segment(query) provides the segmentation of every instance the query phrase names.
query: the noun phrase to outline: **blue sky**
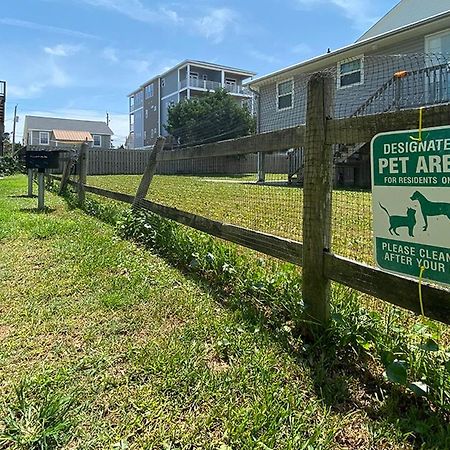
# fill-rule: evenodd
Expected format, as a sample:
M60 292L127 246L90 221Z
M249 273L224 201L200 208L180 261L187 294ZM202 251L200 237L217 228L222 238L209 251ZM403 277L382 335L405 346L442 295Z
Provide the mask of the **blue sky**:
M153 76L185 59L198 59L251 70L261 75L326 52L327 48L335 49L353 42L379 18L396 4L398 0L287 0L283 1L269 0L248 1L230 0L199 0L158 2L149 0L3 0L0 21L0 41L2 45L0 64L0 79L7 80L8 86L6 130L11 132L13 108L16 103L19 111L18 138L22 137L23 119L26 114L35 114L96 120L105 120L106 112L110 114L116 144L122 143L128 131L127 94Z

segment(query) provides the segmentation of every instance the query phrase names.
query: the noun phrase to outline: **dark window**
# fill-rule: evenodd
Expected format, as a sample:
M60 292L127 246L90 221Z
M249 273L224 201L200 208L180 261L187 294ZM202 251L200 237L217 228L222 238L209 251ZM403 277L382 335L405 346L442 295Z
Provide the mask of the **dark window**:
M293 80L288 80L277 84L277 106L278 110L290 108L293 106Z

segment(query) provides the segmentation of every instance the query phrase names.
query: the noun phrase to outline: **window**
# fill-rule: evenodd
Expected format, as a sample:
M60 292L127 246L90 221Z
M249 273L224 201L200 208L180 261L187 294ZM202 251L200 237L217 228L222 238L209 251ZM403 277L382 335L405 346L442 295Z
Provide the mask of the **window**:
M190 72L190 78L193 79L198 80L199 78L199 73L195 72Z
M230 85L232 86L236 85L236 79L230 78L225 78L225 83L226 85Z
M203 78L204 81L207 81L208 79L208 75L207 74L203 74L202 78Z
M49 132L40 132L39 135L39 145L49 145Z
M354 59L348 60L338 63L338 88L344 88L349 86L358 85L363 83L363 57L359 57Z
M161 81L161 87L165 87L165 78L162 78Z
M280 110L288 109L293 107L293 91L294 83L292 79L281 82L277 84L277 109Z
M93 135L93 146L96 147L101 147L101 136L99 135Z
M146 98L150 98L153 97L154 93L154 84L152 83L145 87L145 96Z

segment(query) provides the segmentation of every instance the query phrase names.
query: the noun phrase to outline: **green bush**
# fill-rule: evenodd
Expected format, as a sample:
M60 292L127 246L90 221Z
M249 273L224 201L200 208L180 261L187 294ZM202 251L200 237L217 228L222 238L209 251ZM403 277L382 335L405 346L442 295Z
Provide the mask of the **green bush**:
M3 156L5 157L0 157L0 176L6 176L11 175L20 171L20 165L17 159L10 156Z

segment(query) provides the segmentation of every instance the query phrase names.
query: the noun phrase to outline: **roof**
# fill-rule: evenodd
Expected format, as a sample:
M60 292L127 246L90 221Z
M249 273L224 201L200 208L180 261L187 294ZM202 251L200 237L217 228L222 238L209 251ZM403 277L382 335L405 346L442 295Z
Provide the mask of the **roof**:
M169 73L180 68L185 65L189 64L196 65L200 65L208 67L212 69L216 69L223 70L239 74L246 75L247 78L252 77L257 74L255 72L223 65L208 62L197 60L192 60L186 59L162 73L153 77L149 80L142 84L139 88L127 95L132 96L144 88L144 87L153 82L157 79L163 77Z
M450 10L450 5L448 0L402 0L360 37L357 41L361 41L407 25L415 22L419 22L425 19Z
M398 43L398 37L407 38L419 32L432 33L439 30L443 25L450 26L450 10L425 19L418 22L411 23L403 27L389 31L380 35L357 42L342 48L284 68L253 80L245 84L252 88L258 88L262 85L273 81L280 78L285 78L296 73L304 73L322 70L345 59L359 55L368 49L372 49L377 46L393 44Z
M78 131L82 131L95 134L108 135L113 135L113 132L106 123L107 122L70 119L35 116L27 116L25 118L25 130L43 130L48 131L55 130Z
M61 130L54 129L53 134L56 140L74 142L83 142L88 141L90 142L94 140L90 132L83 131L79 131Z

